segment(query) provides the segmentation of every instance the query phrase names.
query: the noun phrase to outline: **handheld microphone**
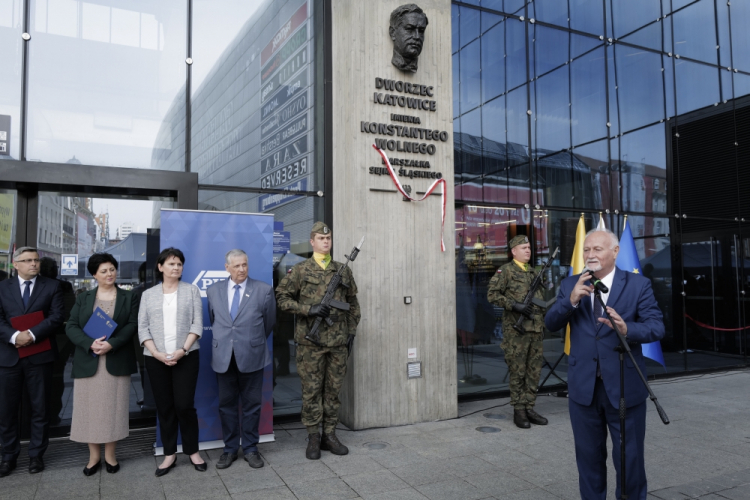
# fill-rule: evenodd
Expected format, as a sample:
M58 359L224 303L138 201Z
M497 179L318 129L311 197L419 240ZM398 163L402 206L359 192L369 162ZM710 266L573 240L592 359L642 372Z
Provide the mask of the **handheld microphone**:
M608 287L599 279L594 276L592 271L588 268L584 268L581 274L585 274L587 272L591 274L591 278L590 281L595 288L602 293L609 293Z

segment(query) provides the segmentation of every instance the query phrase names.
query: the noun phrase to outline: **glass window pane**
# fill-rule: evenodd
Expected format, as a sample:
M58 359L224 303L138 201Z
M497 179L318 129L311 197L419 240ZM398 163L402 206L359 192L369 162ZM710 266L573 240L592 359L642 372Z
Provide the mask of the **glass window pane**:
M526 43L525 22L520 22L514 19L510 19L505 22L506 28L506 42L505 46L506 64L506 89L512 89L520 85L526 81Z
M459 7L453 3L451 6L451 16L452 38L452 53L455 53L459 48L459 28L460 24L459 13Z
M0 281L10 278L13 273L12 254L15 247L16 231L15 225L17 213L17 199L15 190L10 190L0 189Z
M574 186L581 190L575 192L575 207L605 210L611 207L612 198L609 161L608 139L581 146L573 149L573 162L574 176L581 179L581 183Z
M504 16L493 14L482 10L481 15L481 30L483 34L498 23L506 19Z
M729 9L731 24L732 52L733 66L747 72L750 71L750 30L747 29L750 24L750 2L733 2Z
M0 73L0 160L19 159L21 155L19 150L20 138L20 112L22 72L22 54L23 42L21 38L23 21L23 0L0 0L0 61L3 61L3 69Z
M480 11L478 10L466 7L460 7L460 13L459 17L460 27L460 46L463 47L475 39L479 36L480 20Z
M569 0L570 10L570 26L572 29L597 35L604 35L604 15L602 2L598 0Z
M719 70L715 67L709 66L680 59L675 61L675 75L677 87L677 114L683 114L693 110L719 102Z
M731 56L731 45L729 29L729 7L725 2L716 2L717 14L717 24L719 36L719 54L720 60L719 64L724 67L732 67Z
M657 18L661 17L661 8L658 1L650 0L612 0L614 27L614 34L617 39L649 23L656 21Z
M485 161L484 174L493 174L498 172L504 170L505 160L505 143L506 139L505 122L506 118L505 101L504 97L500 97L485 104L482 109L483 154Z
M664 123L622 135L620 145L621 151L620 155L621 161L620 169L622 176L622 209L626 212L645 212L666 213L666 136Z
M716 47L716 36L714 10L714 0L701 0L681 10L673 15L675 53L687 57L714 64L718 64L718 55Z
M459 90L460 84L460 64L459 53L457 53L452 55L452 74L453 96L453 114L454 118L460 115L460 94Z
M196 75L192 103L192 145L191 170L199 174L200 182L208 184L224 184L296 191L316 191L322 184L322 170L314 168L318 152L313 131L314 109L313 25L308 3L303 0L270 3L268 9L258 9L259 3L247 3L235 10L233 0L218 2L225 7L217 10L217 1L201 0L195 2L195 31L193 45L204 61Z
M615 49L616 65L616 79L621 127L624 132L664 118L663 91L661 64L661 55L621 45L616 45Z
M607 109L605 83L605 67L604 48L601 48L571 62L572 129L573 145L584 143L607 136Z
M571 33L570 35L571 41L570 40L571 50L571 59L574 59L584 53L589 51L598 46L601 46L605 43L597 38L579 35Z
M567 151L540 158L535 162L537 189L543 191L545 204L563 207L571 207L575 206L575 196L574 177L572 169L572 158L571 153Z
M496 25L482 36L481 40L482 58L482 69L481 73L482 91L482 98L485 102L497 96L505 91L505 60L503 56L504 52L504 32L506 21Z
M568 32L552 28L535 25L529 28L535 31L533 51L534 50L535 76L538 77L566 63L569 59L569 36Z
M536 129L536 137L537 141L535 151L536 156L542 156L565 149L570 147L570 104L568 67L565 66L536 80L536 112L534 116L534 125Z
M664 26L664 22L654 22L654 23L647 25L628 35L620 38L623 42L660 51L662 50L663 33L662 29ZM667 36L671 39L671 32Z
M462 173L471 177L482 176L482 136L481 107L474 110L461 116L462 158Z
M460 59L460 95L462 111L472 109L480 104L481 94L480 50L480 39L462 49L459 53Z
M563 2L558 0L536 0L532 3L534 10L533 16L536 20L568 28L568 7L567 2Z
M502 12L504 11L503 0L481 0L481 6L485 8L490 9L497 11Z
M96 3L107 10L112 21L112 31L107 41L98 23L103 11L78 16L79 2L62 0L54 2L35 0L30 2L32 25L29 64L28 119L28 159L63 163L67 162L137 168L184 169L184 137L186 2L177 0L135 4L124 10L122 2L106 1ZM151 25L157 26L153 40L142 40L139 35Z
M525 4L528 3L527 0L505 0L504 5L504 12L519 15L524 15L525 8ZM482 4L483 6L487 0L484 0Z
M522 86L506 95L507 123L507 152L509 188L512 192L516 188L520 188L514 202L521 203L530 203L528 192L530 179L529 162L529 140L528 127L529 123L527 91L526 87Z

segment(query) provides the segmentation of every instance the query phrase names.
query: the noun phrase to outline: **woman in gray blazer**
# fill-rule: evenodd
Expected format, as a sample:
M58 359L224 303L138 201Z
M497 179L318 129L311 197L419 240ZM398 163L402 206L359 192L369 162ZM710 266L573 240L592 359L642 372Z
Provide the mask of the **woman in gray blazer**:
M188 455L196 470L203 472L208 467L199 454L198 443L199 426L194 401L199 369L199 341L203 328L203 306L198 286L180 281L185 259L183 253L178 249L170 247L162 251L157 260L156 277L161 283L145 291L142 295L140 306L138 334L140 343L144 346L145 365L155 398L165 458L154 474L158 477L165 475L175 466L176 460L178 425L182 437L183 453Z

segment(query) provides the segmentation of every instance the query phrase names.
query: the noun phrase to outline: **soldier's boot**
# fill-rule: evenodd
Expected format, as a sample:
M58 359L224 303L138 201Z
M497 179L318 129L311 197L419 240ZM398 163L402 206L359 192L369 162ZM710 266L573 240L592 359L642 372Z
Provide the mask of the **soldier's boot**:
M321 455L321 444L320 433L308 434L308 443L306 451L306 458L312 460L316 460L320 459Z
M527 417L527 409L514 409L514 422L516 426L520 428L527 429L531 427L529 421Z
M537 413L532 409L527 409L526 414L529 422L536 425L548 425L548 419L542 416Z
M339 441L335 434L331 433L332 434L323 434L322 443L321 441L320 449L329 451L336 455L347 455L349 451L348 448Z

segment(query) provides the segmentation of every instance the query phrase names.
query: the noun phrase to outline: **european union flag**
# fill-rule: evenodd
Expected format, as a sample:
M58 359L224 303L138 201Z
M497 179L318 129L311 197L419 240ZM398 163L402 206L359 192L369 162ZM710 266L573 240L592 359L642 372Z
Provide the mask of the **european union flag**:
M616 262L616 266L623 271L639 274L641 274L641 269L636 248L629 224L626 218L624 229L619 243L620 247ZM661 364L666 368L660 341L642 344L642 351L643 355Z

